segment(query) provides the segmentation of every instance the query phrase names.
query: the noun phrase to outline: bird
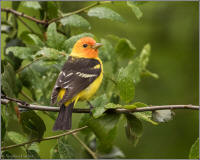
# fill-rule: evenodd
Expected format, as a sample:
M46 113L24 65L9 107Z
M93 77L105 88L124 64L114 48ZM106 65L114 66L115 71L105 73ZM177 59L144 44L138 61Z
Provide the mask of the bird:
M72 126L72 114L73 108L76 104L78 100L89 100L96 92L100 86L103 78L103 64L101 60L98 56L98 48L102 46L102 44L97 42L91 37L83 37L78 40L74 45L70 54L67 60L63 66L61 71L59 74L53 89L51 97L51 103L54 104L57 102L60 108L58 116L53 127L53 131L62 130L70 130Z

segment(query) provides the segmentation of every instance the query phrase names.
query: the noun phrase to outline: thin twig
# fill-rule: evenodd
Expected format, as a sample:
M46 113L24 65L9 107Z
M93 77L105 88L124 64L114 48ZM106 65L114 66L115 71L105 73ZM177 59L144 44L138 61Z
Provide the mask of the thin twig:
M22 89L21 92L20 92L22 96L23 96L31 102L35 101L29 96L25 93L24 92Z
M67 17L75 14L80 13L91 8L100 4L100 2L95 2L97 3L91 4L91 5L80 9L66 14L64 14L61 16L53 19L48 22L49 24L57 21L65 17Z
M23 145L29 144L35 142L45 141L46 140L57 139L62 136L68 135L79 132L80 131L88 127L89 126L83 126L85 127L78 128L64 133L54 136L47 137L40 139L36 139L26 142L19 144L12 145L0 148L2 149L0 150L5 150L10 149L16 147L25 146Z
M35 33L33 29L26 23L18 16L16 16L21 22L22 24L23 22L24 26L25 26L32 32L30 33L38 34L36 33Z
M176 109L184 109L199 110L199 106L189 105L163 105L161 106L154 106L144 107L132 109L120 109L122 108L114 109L108 109L111 110L117 113L126 113L139 112L150 111L159 110ZM43 106L31 104L26 103L26 102L5 96L2 96L1 99L1 104L6 104L10 102L8 101L13 101L17 103L19 107L24 108L35 110L48 111L58 112L60 108L59 107ZM90 113L90 109L78 108L74 108L73 111L73 113Z
M79 143L83 146L94 159L97 159L97 157L95 153L81 140L76 134L77 133L74 133L72 134Z
M44 56L42 57L40 57L36 59L25 65L19 68L16 72L17 73L21 72L23 70L28 67L32 64L45 58L48 58Z

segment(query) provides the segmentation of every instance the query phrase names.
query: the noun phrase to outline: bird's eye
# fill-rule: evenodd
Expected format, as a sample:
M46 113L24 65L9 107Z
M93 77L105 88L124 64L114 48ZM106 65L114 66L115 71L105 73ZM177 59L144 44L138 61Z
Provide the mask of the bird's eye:
M88 45L87 44L83 44L83 46L85 49Z

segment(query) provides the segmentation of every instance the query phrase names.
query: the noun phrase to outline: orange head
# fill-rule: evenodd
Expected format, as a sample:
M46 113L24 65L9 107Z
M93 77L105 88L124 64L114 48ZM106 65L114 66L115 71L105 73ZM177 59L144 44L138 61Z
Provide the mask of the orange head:
M98 56L98 48L103 45L99 43L96 43L96 42L93 38L89 37L84 37L80 39L75 43L75 45L73 47L71 55L72 56L82 57L87 58L97 58Z

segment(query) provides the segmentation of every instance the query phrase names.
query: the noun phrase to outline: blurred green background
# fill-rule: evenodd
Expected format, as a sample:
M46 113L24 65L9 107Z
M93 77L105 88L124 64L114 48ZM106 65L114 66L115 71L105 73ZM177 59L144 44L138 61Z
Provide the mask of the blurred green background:
M107 35L112 34L130 39L137 49L138 54L146 43L150 43L152 48L150 60L148 68L159 75L159 79L157 80L148 77L143 79L136 87L136 96L135 101L140 101L150 105L185 104L190 104L199 105L198 99L199 77L199 50L198 46L199 42L198 18L198 2L149 2L140 6L144 16L139 20L135 17L130 8L126 6L125 2L114 2L114 5L108 4L107 6L118 12L126 21L126 23L115 22L84 16L91 23L91 30L72 29L73 34L84 32L91 32L99 38L107 37ZM127 158L188 158L189 149L198 136L199 130L199 117L197 111L183 110L176 110L174 119L167 123L156 126L144 123L144 134L135 148L126 138L124 131L124 127L122 124L118 126L118 134L115 143L125 154ZM94 2L60 2L65 13L82 8ZM40 144L40 152L41 158L50 158L49 151L55 143L56 140L45 141ZM47 129L45 136L55 135L56 133L52 132L53 120L39 112L45 122ZM77 128L78 123L81 116L80 114L73 114L73 128ZM73 137L68 138L78 152L80 147ZM6 35L2 33L1 40L1 54L4 48ZM1 2L1 7L10 7L12 2ZM33 11L20 7L19 10L27 14ZM27 29L19 22L19 31L21 32ZM37 27L35 23L25 20L25 21L34 26ZM2 17L6 17L4 13L1 13ZM11 149L12 153L18 149ZM37 11L33 12L37 15Z

